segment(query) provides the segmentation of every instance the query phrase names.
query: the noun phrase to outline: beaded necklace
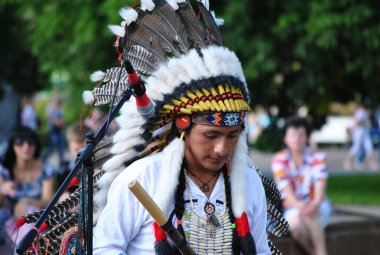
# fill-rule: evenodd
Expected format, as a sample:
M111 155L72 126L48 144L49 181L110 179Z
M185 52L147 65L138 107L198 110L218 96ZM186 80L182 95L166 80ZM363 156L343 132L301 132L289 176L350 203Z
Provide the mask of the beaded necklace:
M189 170L185 170L188 172L193 176L195 181L202 192L207 196L211 195L209 194L211 190L212 188L214 188L209 185L211 181L212 181L219 176L219 172L218 174L214 174L212 178L210 178L207 182L203 182L196 174ZM214 183L213 187L215 185Z

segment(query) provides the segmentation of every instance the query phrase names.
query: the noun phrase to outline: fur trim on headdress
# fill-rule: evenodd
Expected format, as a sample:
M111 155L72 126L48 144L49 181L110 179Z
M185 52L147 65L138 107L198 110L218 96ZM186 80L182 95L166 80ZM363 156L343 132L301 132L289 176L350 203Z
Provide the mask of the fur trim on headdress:
M125 28L121 26L117 25L108 25L108 27L111 31L114 34L120 37L124 37L125 33Z
M202 49L203 58L194 48L186 54L179 58L171 58L168 63L159 67L146 81L146 85L153 91L160 92L163 94L171 94L175 88L184 83L187 84L191 81L195 81L224 75L237 77L240 80L245 84L244 89L247 95L249 95L240 61L233 52L224 47L212 46Z
M157 204L164 212L168 213L168 209L174 193L178 184L180 170L184 156L185 148L185 142L179 138L175 138L162 152L164 161L162 162L159 183L160 188L155 197Z
M247 167L248 148L246 138L246 134L244 131L241 133L235 148L236 148L232 157L231 164L230 182L231 186L232 202L232 209L235 217L240 218L242 214L246 211L246 181L245 174Z
M141 0L141 10L146 11L146 10L151 11L154 9L155 5L153 1L151 0Z
M93 104L95 102L95 98L92 91L89 91L87 90L83 92L82 95L83 102L87 105Z
M133 22L137 20L138 16L138 14L136 10L132 8L128 7L129 8L123 8L119 11L119 15L125 20L127 26L128 25L129 25Z
M114 144L110 151L115 155L104 163L103 168L104 173L98 182L99 189L94 196L94 201L97 209L93 219L96 221L104 207L107 201L107 195L109 187L116 176L125 169L124 163L138 155L138 151L136 151L135 146L139 144L144 144L145 140L141 136L142 127L147 121L139 114L135 105L135 99L131 98L128 102L124 104L120 111L121 115L115 119L116 121L120 127L120 128L113 138Z
M105 73L103 71L97 70L99 71L96 71L90 75L90 80L93 82L98 82L103 80L105 76Z

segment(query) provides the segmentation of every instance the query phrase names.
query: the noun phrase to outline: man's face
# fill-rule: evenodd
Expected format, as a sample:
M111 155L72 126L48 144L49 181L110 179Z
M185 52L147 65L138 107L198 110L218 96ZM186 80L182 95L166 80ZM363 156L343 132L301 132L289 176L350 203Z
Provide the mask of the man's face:
M234 150L240 134L241 128L240 126L232 127L226 127L212 126L201 124L195 124L191 130L186 136L185 140L186 144L185 151L185 155L187 166L193 171L219 171L231 156Z
M287 146L289 150L296 153L300 153L304 151L304 150L307 145L308 139L306 131L304 127L289 127L286 131L285 135L284 140L285 145Z

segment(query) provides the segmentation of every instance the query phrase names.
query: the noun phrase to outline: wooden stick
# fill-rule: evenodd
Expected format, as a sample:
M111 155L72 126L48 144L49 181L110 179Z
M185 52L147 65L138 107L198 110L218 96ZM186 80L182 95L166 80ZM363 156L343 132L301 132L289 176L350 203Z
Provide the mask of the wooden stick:
M153 200L149 195L139 183L139 182L135 180L128 184L129 188L136 197L146 209L152 216L159 225L161 226L167 223L168 219L166 216Z
M164 213L157 205L149 195L139 183L138 181L134 180L128 186L131 191L142 204L160 226L165 232L173 242L179 251L184 255L196 255L193 249L186 242L184 238L174 226L168 220L168 219Z

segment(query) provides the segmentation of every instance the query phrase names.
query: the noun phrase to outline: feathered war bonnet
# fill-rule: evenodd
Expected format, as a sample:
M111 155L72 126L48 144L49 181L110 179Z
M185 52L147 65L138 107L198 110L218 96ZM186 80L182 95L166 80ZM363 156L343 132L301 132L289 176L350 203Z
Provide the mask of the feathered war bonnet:
M116 46L121 53L120 60L128 59L145 81L146 93L156 106L155 115L146 117L140 116L133 98L123 106L120 115L117 119L120 129L113 137L113 146L111 152L115 155L103 165L104 174L98 183L100 189L95 196L95 200L99 214L106 202L107 191L114 178L128 165L135 160L160 150L165 154L158 187L163 188L153 197L162 210L168 214L169 205L178 184L179 174L184 156L184 141L178 137L172 138L173 124L180 128L195 115L207 113L205 121L212 125L239 125L244 123L244 112L249 110L249 93L240 62L234 53L223 46L223 41L214 19L207 7L201 2L197 3L202 19L198 18L190 4L184 0L160 1L141 1L141 7L121 9L120 14L124 20L120 26L110 26L111 30L117 35ZM232 210L236 220L242 219L242 236L250 226L244 216L246 209L245 178L244 173L248 164L248 151L245 132L241 132L240 136L230 164L230 180L232 199ZM104 73L99 71L94 73L91 78L103 85L91 91L86 91L83 95L85 103L104 104L110 102L117 80L119 68L111 68ZM127 73L122 70L119 88L123 90L128 86Z

